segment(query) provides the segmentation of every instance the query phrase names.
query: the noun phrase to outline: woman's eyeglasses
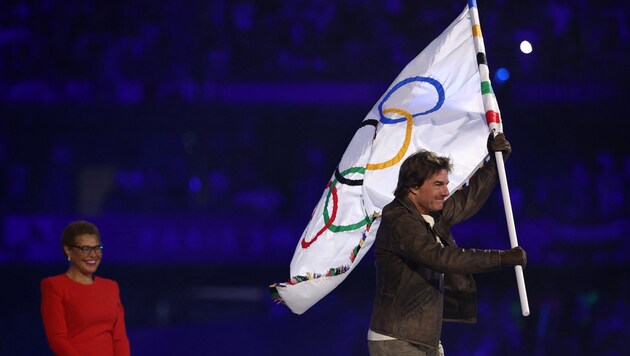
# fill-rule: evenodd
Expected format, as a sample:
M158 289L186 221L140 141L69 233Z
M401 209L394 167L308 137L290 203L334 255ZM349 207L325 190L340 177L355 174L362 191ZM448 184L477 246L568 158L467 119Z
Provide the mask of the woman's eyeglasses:
M102 253L103 247L103 245L89 246L84 246L72 245L70 246L78 249L85 255L91 254L89 253L92 252L92 251L96 253Z

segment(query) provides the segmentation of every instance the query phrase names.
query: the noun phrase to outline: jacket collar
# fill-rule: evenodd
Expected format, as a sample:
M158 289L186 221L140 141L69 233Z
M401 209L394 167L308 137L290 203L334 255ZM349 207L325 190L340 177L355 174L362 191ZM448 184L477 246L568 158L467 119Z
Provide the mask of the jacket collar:
M405 207L408 211L416 216L430 228L430 226L428 222L424 219L422 215L417 209L411 200L408 196L404 196L406 197L399 198L395 198L399 203ZM433 217L436 222L440 214L440 212L436 212L427 214Z

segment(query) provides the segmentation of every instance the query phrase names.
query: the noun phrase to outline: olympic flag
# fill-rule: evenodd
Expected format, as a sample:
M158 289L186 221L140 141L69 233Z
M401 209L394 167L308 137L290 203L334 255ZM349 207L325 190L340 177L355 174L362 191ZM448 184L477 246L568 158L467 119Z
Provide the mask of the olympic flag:
M473 39L473 31L479 32L478 24L474 29L468 6L448 28L407 65L363 120L342 157L338 166L327 185L297 245L290 267L290 277L286 282L271 284L270 289L274 301L285 304L296 314L302 314L340 284L350 273L372 246L380 221L379 216L383 207L392 200L400 166L406 157L421 149L427 149L452 158L454 168L450 177L449 190L453 192L461 187L466 181L483 163L488 156L486 145L489 130L485 114L477 55ZM493 126L500 125L499 114L490 116ZM484 93L488 93L486 81Z

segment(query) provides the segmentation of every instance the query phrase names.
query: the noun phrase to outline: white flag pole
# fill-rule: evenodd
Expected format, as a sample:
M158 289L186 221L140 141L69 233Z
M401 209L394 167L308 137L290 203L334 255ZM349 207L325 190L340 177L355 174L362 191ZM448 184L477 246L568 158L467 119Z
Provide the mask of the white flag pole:
M517 238L511 203L504 162L503 161L502 152L495 152L495 155L504 205L504 207L507 223L510 242L512 248L518 246ZM522 266L518 265L515 268L517 283L522 312L522 316L528 316L530 313L527 295L524 278Z
M486 62L485 49L480 24L476 0L468 0L468 6L471 19L474 45L477 53L482 91L482 95L484 107L488 124L495 136L502 131L502 127L499 108L490 83L489 73L489 69ZM507 180L502 154L502 152L495 152L497 167L504 205L511 247L515 248L518 244ZM530 313L522 266L516 266L515 269L521 307L523 316L528 316Z

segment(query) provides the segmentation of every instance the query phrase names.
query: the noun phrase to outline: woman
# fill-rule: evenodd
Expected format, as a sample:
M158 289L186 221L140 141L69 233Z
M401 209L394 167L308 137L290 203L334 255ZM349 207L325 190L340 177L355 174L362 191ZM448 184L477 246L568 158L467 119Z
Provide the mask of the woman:
M102 259L102 246L99 232L96 226L86 221L76 221L69 224L63 231L61 241L62 249L71 265L65 273L43 279L40 284L42 297L41 304L41 312L48 343L54 354L61 355L109 355L130 355L130 347L126 332L123 307L120 300L118 283L112 280L94 276Z

